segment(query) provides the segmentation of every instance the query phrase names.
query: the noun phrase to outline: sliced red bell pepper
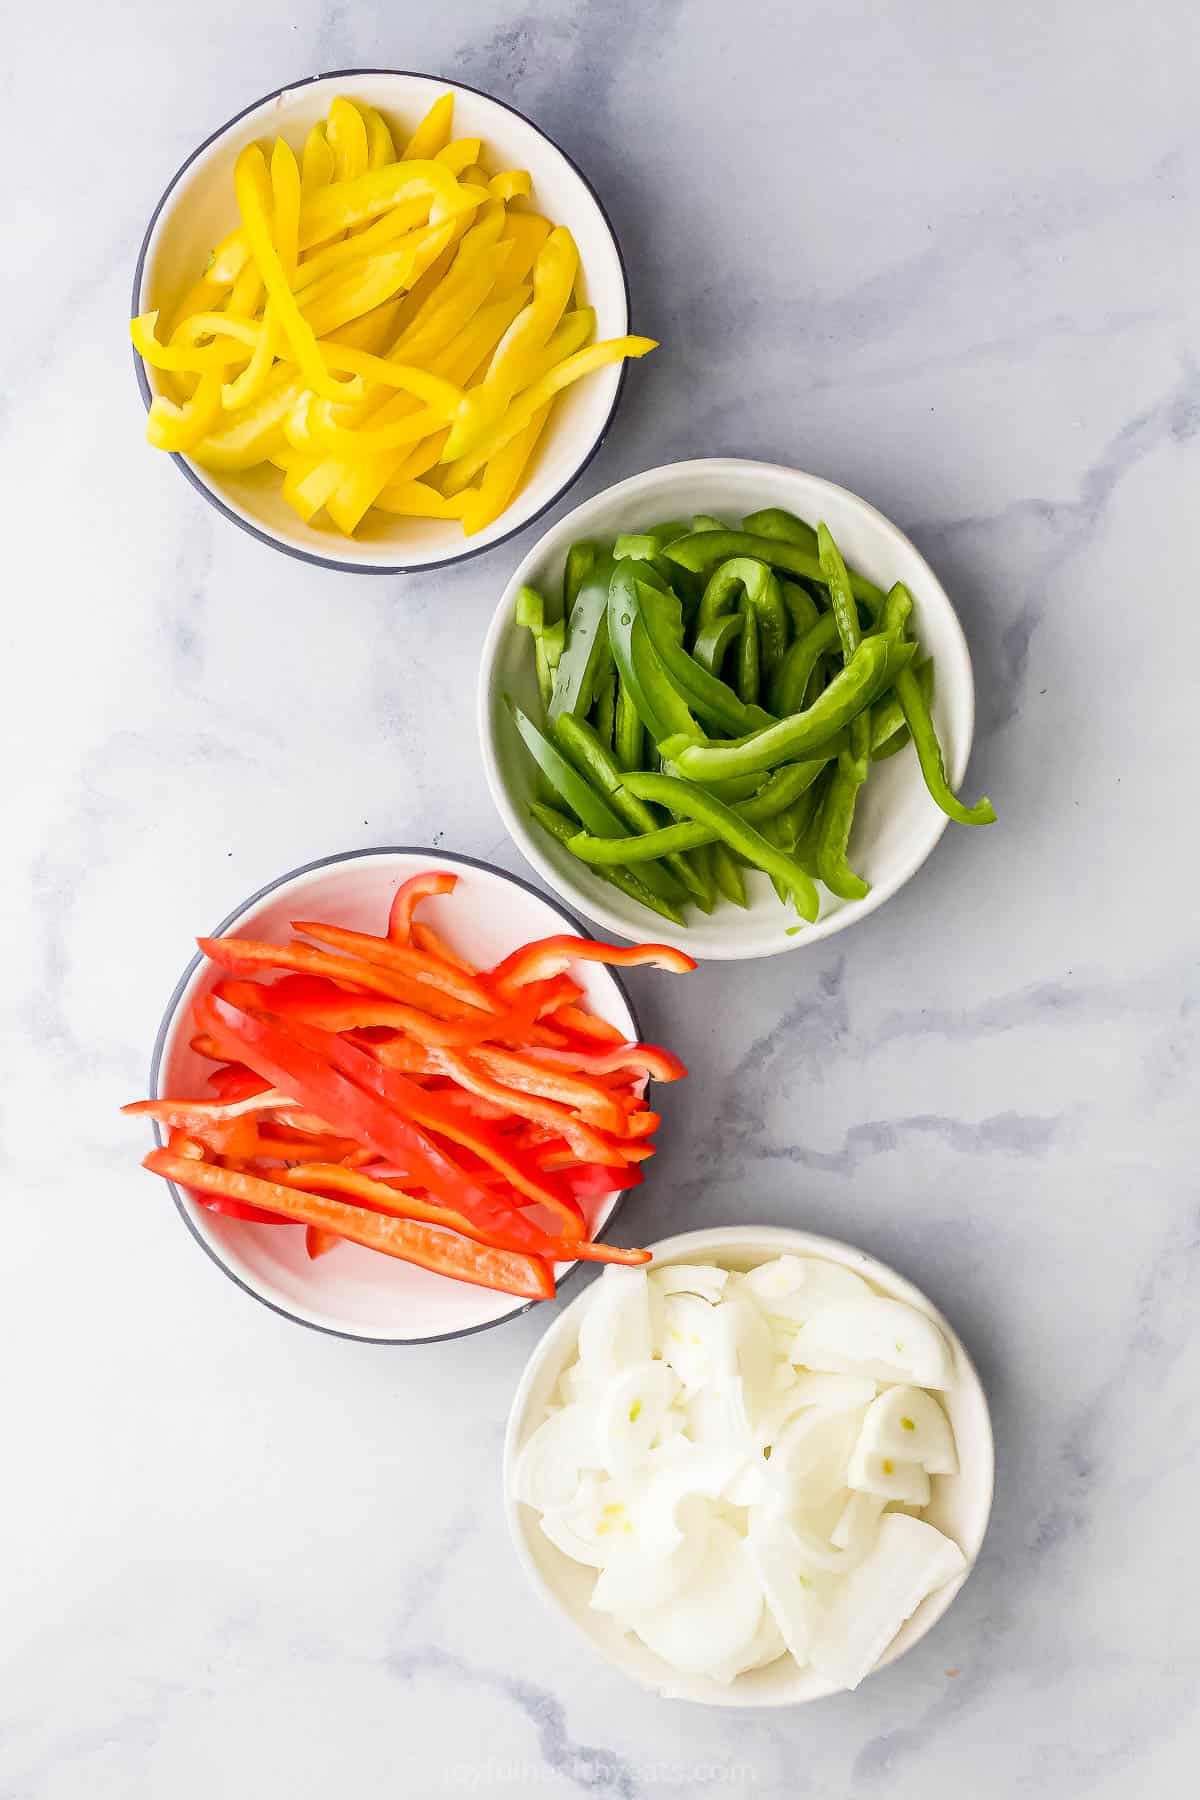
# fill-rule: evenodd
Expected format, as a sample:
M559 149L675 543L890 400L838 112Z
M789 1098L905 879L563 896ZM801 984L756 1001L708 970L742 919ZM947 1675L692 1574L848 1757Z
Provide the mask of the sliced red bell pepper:
M626 1160L618 1143L583 1120L569 1108L551 1100L543 1100L497 1081L472 1058L466 1054L442 1049L431 1049L427 1054L439 1069L450 1075L463 1087L499 1104L509 1104L513 1111L554 1131L566 1139L582 1160L621 1166Z
M314 1260L334 1249L342 1240L338 1234L309 1224L305 1229L305 1246L308 1257Z
M561 1066L590 1075L600 1076L627 1070L667 1083L687 1076L687 1068L677 1056L660 1046L640 1043L623 1042L609 1049L593 1052L562 1051L550 1048L535 1048L530 1051L531 1060L556 1066Z
M292 929L348 956L360 958L373 968L380 968L449 994L462 1003L493 1013L504 1010L493 994L479 980L447 965L439 958L407 945L394 943L387 939L314 921L292 920Z
M291 1096L279 1089L267 1086L258 1092L236 1100L188 1099L184 1100L150 1099L126 1104L120 1109L124 1114L149 1117L166 1126L186 1132L191 1129L213 1128L239 1120L252 1114L291 1104Z
M623 1034L609 1022L592 1014L573 1004L568 1004L555 1009L552 1015L554 1022L581 1037L607 1044L619 1044L624 1042Z
M378 994L427 1008L443 1017L462 1017L468 1009L451 995L392 971L302 945L279 946L246 939L198 938L197 943L212 962L236 975L255 975L266 969L278 969L325 977L360 992ZM489 1010L501 1010L497 1002Z
M479 1188L420 1127L428 1122L409 1107L401 1117L389 1091L365 1089L349 1077L364 1069L397 1084L404 1080L383 1070L368 1053L331 1034L297 1023L286 1024L242 1013L214 994L200 1001L206 1028L235 1055L265 1075L286 1080L299 1102L318 1108L338 1132L353 1136L381 1156L409 1168L417 1181L446 1203L512 1232L522 1215ZM414 1084L404 1083L421 1099L423 1112L440 1111ZM548 1184L539 1181L536 1196L540 1200Z
M422 921L418 920L413 922L411 929L411 942L417 948L440 959L451 967L473 976L479 972L469 962L450 948L433 927Z
M597 1129L621 1136L625 1129L627 1115L612 1091L576 1072L567 1053L565 1062L549 1066L533 1055L482 1045L472 1049L470 1060L508 1087L554 1101L576 1110ZM558 1057L564 1053L550 1051L539 1054ZM440 1066L435 1052L432 1059L435 1067Z
M530 943L513 952L490 971L488 980L498 993L504 994L531 981L546 979L567 969L573 961L590 961L623 968L651 965L672 973L690 973L698 967L694 959L674 947L660 944L649 944L621 947L563 934Z
M279 1225L286 1222L259 1208L228 1197L196 1194L192 1197L208 1211L247 1222ZM171 1154L179 1156L188 1161L204 1162L206 1158L203 1145L175 1128L168 1132L167 1147Z
M197 1055L208 1060L221 1061L221 1054L213 1041L206 1033L196 1032L189 1040L189 1048Z
M223 1064L207 1078L218 1098L227 1101L246 1098L265 1092L271 1085L243 1065Z
M452 893L457 884L458 876L448 871L433 870L409 878L397 888L389 911L387 935L392 942L408 944L412 936L414 909L424 898Z
M156 1150L143 1158L144 1167L195 1192L255 1205L298 1223L312 1225L393 1257L473 1284L534 1299L549 1298L554 1292L553 1272L544 1260L511 1251L497 1250L420 1222L391 1217L250 1175Z
M395 1107L404 1118L476 1154L485 1163L503 1174L516 1192L532 1202L545 1205L562 1217L567 1236L582 1236L583 1220L576 1202L553 1185L483 1123L463 1119L461 1109L446 1095L425 1090L398 1072L384 1067L372 1053L336 1035L291 1022L284 1028L319 1059L324 1059L366 1091ZM380 1152L387 1157L394 1154L385 1148ZM403 1164L405 1157L402 1153L394 1158Z

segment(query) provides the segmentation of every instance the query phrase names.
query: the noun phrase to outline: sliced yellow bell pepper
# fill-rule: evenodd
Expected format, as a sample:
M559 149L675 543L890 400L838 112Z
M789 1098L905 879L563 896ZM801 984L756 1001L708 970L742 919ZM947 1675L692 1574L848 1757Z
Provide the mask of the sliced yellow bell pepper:
M260 171L266 172L261 150L255 144L241 151L234 169L235 192L254 263L278 314L279 325L288 340L305 379L315 392L334 400L347 400L358 397L362 388L361 377L351 377L349 387L329 374L321 360L313 330L302 316L272 241L262 198ZM317 201L335 189L326 189L318 192Z
M318 122L310 130L306 138L301 157L301 182L302 194L306 197L322 187L329 185L334 178L335 158L327 137L324 124Z
M489 192L495 197L507 202L520 198L526 198L531 194L532 188L531 176L527 170L503 170L489 180Z
M437 153L434 160L449 168L460 177L464 170L476 164L482 144L478 138L461 138L452 141Z
M226 304L226 309L231 315L251 319L256 317L263 300L263 283L253 259L248 260L232 285Z
M448 241L449 225L429 226L424 223L426 208L422 201L396 207L355 236L335 242L302 258L297 268L294 290L299 296L316 281L384 248L396 248L401 240L411 237L416 241L419 233L437 234L439 247Z
M392 164L363 173L353 180L336 182L315 192L304 204L301 215L300 246L302 251L357 226L401 203L426 197L430 205L429 222L438 223L464 209L471 210L478 205L478 190L461 187L450 170L433 161Z
M155 447L167 451L188 453L206 436L221 414L221 376L214 372L206 372L200 378L194 395L180 406L161 395L155 397L150 407L147 424L147 440Z
M560 227L550 233L538 254L533 271L534 293L531 303L514 322L497 349L483 384L466 396L444 453L445 462L473 453L499 424L514 395L533 381L538 359L569 302L578 268L578 253L570 232Z
M476 164L464 171L460 178L463 183L482 186L486 190L491 179L486 169L480 164Z
M368 170L368 136L363 116L353 102L342 96L337 96L331 104L326 122L326 136L334 155L334 182L353 180Z
M414 132L403 153L401 160L407 162L419 161L434 157L449 142L453 117L454 96L452 92L446 92L434 102Z
M413 479L435 465L446 432L440 431L407 456L401 449L356 465L342 464L342 475L335 487L327 492L320 504L325 504L332 520L347 535L352 534L382 488L402 476ZM485 304L457 340L433 360L432 372L461 386L480 368L529 296L528 288ZM385 424L411 410L414 401L398 395L375 414L375 424ZM328 480L327 474L320 482L315 476L307 491L310 496Z
M223 334L221 340L203 348L192 345L163 345L156 336L157 310L133 318L130 323L130 333L133 346L149 365L162 371L200 373L222 373L232 362L245 362L248 348L229 334ZM253 343L257 343L258 332L251 327ZM193 315L202 318L207 315Z
M463 529L467 536L475 535L495 521L507 508L522 482L526 467L546 424L553 403L547 402L521 431L487 464L478 490L467 489L460 498L466 502L463 513Z
M333 455L350 464L372 458L399 448L414 445L445 422L447 412L441 407L427 405L406 418L371 431L326 424L317 415L309 395L289 415L287 430L288 441L295 447L306 452L320 452Z
M298 236L302 186L301 173L289 146L280 138L273 148L270 169L272 201L271 236L284 275L290 286L294 279L298 255ZM280 349L282 333L278 307L269 301L264 311L263 325L249 363L241 373L223 386L222 405L229 412L248 405L261 393Z
M394 298L322 339L322 346L338 344L379 355L395 336L399 308L402 303L401 298Z
M416 263L416 249L410 248L382 252L342 271L337 271L302 292L296 303L300 314L315 337L320 338L376 307L410 285Z
M380 113L368 104L359 101L359 109L363 117L366 128L368 145L368 168L373 169L389 165L396 160L395 146L390 129Z
M501 240L513 243L513 251L503 274L497 284L497 292L505 292L526 280L551 229L550 222L535 213L506 213Z
M374 504L384 511L395 515L450 520L463 517L465 504L462 499L444 497L435 488L417 480L399 480L391 483L377 495Z
M447 464L443 486L447 493L458 492L471 481L476 473L526 426L543 405L576 380L603 367L628 358L639 358L657 347L655 340L636 336L628 336L592 345L565 358L515 399L502 419L473 452Z
M470 263L462 278L424 316L420 315L397 340L392 353L404 361L426 367L430 359L452 343L474 316L489 296L508 253L508 245L495 245L486 249Z
M282 445L284 422L305 391L294 365L277 368L256 400L244 408L232 422L205 436L193 449L194 460L213 470L233 472L249 469L267 459L275 448Z

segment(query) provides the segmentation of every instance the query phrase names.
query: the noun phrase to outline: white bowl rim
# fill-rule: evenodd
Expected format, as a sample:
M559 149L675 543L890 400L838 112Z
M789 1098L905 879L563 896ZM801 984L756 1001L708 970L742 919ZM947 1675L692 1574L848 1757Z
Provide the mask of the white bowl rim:
M698 1259L753 1246L769 1256L789 1254L816 1256L848 1266L891 1295L915 1304L940 1327L950 1344L965 1387L978 1402L982 1434L971 1458L981 1478L983 1502L968 1541L959 1543L968 1561L965 1571L923 1601L921 1629L912 1639L897 1648L898 1634L870 1673L874 1675L915 1647L942 1618L973 1571L990 1522L995 1482L994 1436L986 1390L971 1357L954 1327L921 1289L889 1265L846 1241L792 1227L749 1224L699 1228L649 1244L655 1263ZM526 1540L520 1505L512 1491L511 1475L531 1391L548 1356L578 1329L579 1317L595 1284L588 1284L551 1323L531 1352L513 1397L506 1426L501 1465L502 1503L513 1547L526 1576L547 1607L612 1668L660 1697L723 1708L753 1710L805 1704L845 1692L831 1685L807 1695L753 1698L663 1694L637 1673L619 1663L591 1638L536 1566Z
M964 777L973 741L975 717L974 675L968 643L956 610L934 570L906 534L873 503L830 479L787 465L750 458L720 457L682 460L640 472L583 501L543 533L514 572L495 611L482 648L477 696L477 727L486 778L502 822L523 857L560 896L611 931L627 939L636 935L628 919L567 883L509 799L494 745L491 724L492 686L502 644L512 625L513 599L544 553L547 536L586 533L587 515L623 495L634 496L652 478L694 476L718 477L736 470L799 477L852 502L916 557L922 572L922 598L928 592L944 610L945 624L962 659L965 680L956 695L963 712L962 739L954 744L948 776L956 789ZM731 929L726 945L689 946L686 933L654 924L648 914L646 930L694 953L702 962L756 960L802 949L866 919L909 881L934 850L951 820L938 808L919 844L891 879L874 884L868 895L768 948L739 949L736 930Z
M621 362L609 412L587 451L563 484L538 510L500 536L431 561L386 563L325 556L278 536L233 507L202 476L189 459L181 452L167 452L191 486L225 518L256 540L302 562L341 573L376 575L417 574L454 566L490 552L540 521L564 496L588 468L607 439L625 387L629 364ZM193 150L172 175L152 212L137 256L132 285L131 316L139 314L145 265L157 224L180 181L195 162L243 118L287 94L322 81L339 81L363 75L434 81L448 89L470 93L518 117L560 155L590 194L608 231L622 281L627 319L631 315L632 303L627 265L612 220L595 186L569 153L540 125L513 105L471 84L424 71L389 68L355 67L325 71L290 81L247 104L218 127ZM132 355L138 388L148 413L153 397L143 360L134 348Z
M471 855L419 845L385 845L334 853L292 868L246 897L206 936L221 937L255 905L291 881L330 866L392 855L428 857L431 863L459 864L487 873L519 887L558 913L572 934L585 937L589 934L558 900L519 875ZM259 1303L285 1319L322 1334L352 1342L409 1347L467 1337L503 1325L531 1310L539 1301L522 1301L498 1317L451 1331L410 1338L381 1337L336 1328L292 1311L237 1275L196 1228L187 1201L175 1182L167 1181L177 1210L193 1239L229 1280ZM160 1022L151 1055L148 1095L161 1099L158 1083L162 1062L179 1006L196 972L206 958L197 951L174 987ZM639 1016L618 968L606 969L641 1037ZM620 1190L605 1216L605 1228L615 1219L631 1190ZM558 1293L574 1277L582 1265L578 1261L556 1280ZM151 1124L158 1146L166 1142L157 1122Z

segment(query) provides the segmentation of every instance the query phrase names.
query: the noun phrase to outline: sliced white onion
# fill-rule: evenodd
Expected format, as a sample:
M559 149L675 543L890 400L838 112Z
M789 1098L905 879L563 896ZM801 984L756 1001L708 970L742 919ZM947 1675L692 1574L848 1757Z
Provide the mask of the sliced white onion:
M672 1553L682 1541L681 1510L688 1497L698 1494L714 1501L720 1498L740 1469L743 1458L733 1445L699 1446L684 1438L667 1443L652 1453L640 1482L637 1506L637 1530L644 1547L665 1556Z
M629 1614L624 1621L661 1659L682 1672L729 1680L729 1668L741 1665L757 1635L763 1604L763 1587L757 1572L748 1555L745 1540L726 1522L717 1518L712 1524L706 1555L686 1589L661 1607Z
M650 1360L629 1365L611 1379L599 1403L595 1439L602 1466L616 1477L632 1476L641 1470L662 1426L678 1387L677 1378L664 1362Z
M822 1609L823 1586L803 1564L791 1529L781 1521L757 1518L746 1540L748 1554L762 1586L767 1605L790 1653L800 1666L807 1664L814 1635L819 1628Z
M580 1403L551 1413L524 1444L516 1460L512 1487L517 1499L542 1511L569 1505L576 1496L584 1468L603 1468L603 1459L598 1455L594 1414Z
M858 1374L883 1382L946 1389L953 1384L952 1361L947 1343L937 1325L925 1314L904 1303L876 1295L859 1300L839 1302L822 1309L799 1329L792 1351L792 1360L808 1369Z
M853 1690L874 1667L902 1625L928 1595L965 1571L966 1563L959 1547L928 1523L901 1513L884 1514L874 1548L837 1586L828 1611L811 1645L811 1662L818 1672L839 1686Z
M791 1418L811 1408L824 1412L860 1411L874 1399L878 1388L875 1381L861 1377L830 1373L793 1372L793 1378L759 1420L755 1433L756 1440L763 1446L772 1444Z
M849 1461L861 1430L862 1414L858 1412L826 1413L812 1408L793 1419L778 1436L767 1464L769 1486L777 1502L785 1511L813 1512L840 1497L848 1487Z
M738 1279L751 1291L770 1321L797 1329L820 1310L832 1304L869 1297L873 1291L864 1279L844 1266L815 1258L786 1255L749 1272Z
M579 1331L579 1358L587 1378L605 1383L627 1365L649 1361L652 1355L651 1317L647 1277L644 1269L610 1264L592 1289Z
M660 1342L662 1359L672 1368L688 1392L701 1391L712 1379L723 1336L717 1322L720 1309L693 1295L680 1293L667 1296L662 1303L662 1334Z
M877 1534L879 1521L888 1502L883 1497L858 1491L851 1491L831 1533L831 1541L835 1547L856 1551L856 1560L860 1560L873 1543Z
M663 1605L689 1584L706 1555L713 1517L711 1502L693 1493L679 1503L677 1514L680 1542L665 1557L654 1543L648 1546L636 1529L623 1545L619 1545L598 1576L590 1601L591 1608L622 1615Z
M648 1280L662 1297L679 1293L694 1295L714 1306L720 1301L729 1278L729 1271L710 1265L671 1264L650 1269Z
M893 1460L917 1462L931 1475L956 1474L958 1465L952 1429L945 1412L934 1397L917 1386L891 1387L872 1402L864 1421L861 1443L863 1449Z

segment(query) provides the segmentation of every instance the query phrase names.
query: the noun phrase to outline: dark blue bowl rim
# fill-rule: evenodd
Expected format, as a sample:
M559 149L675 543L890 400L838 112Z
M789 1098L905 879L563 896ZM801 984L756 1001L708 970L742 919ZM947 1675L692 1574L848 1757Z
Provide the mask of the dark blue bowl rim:
M575 935L589 936L584 926L552 895L522 877L489 862L461 853L418 845L385 845L327 855L285 872L241 901L208 935L222 936L254 905L294 879L334 865L375 856L406 855L427 858L431 864L446 863L457 864L493 874L541 900L558 914ZM207 1256L237 1287L276 1314L312 1330L348 1341L397 1347L442 1342L470 1336L494 1328L520 1316L543 1302L527 1301L495 1319L459 1330L420 1338L372 1337L315 1323L268 1299L235 1273L200 1234L176 1183L168 1182L175 1205L190 1234ZM190 961L170 996L157 1032L150 1066L149 1095L159 1098L158 1080L167 1037L182 997L204 958L199 951ZM607 970L631 1016L638 1039L642 1034L636 1008L618 970ZM629 1190L620 1190L606 1220L606 1229L618 1215ZM557 1283L558 1293L583 1265L575 1263ZM160 1147L165 1140L156 1123L153 1134Z
M621 362L610 411L584 457L558 490L532 515L499 537L436 561L385 565L343 561L291 544L250 522L222 500L181 453L169 453L186 480L225 518L258 541L297 560L337 572L381 576L418 573L456 566L500 547L536 523L561 501L591 464L606 439L626 384L627 362ZM418 71L381 68L350 68L324 72L292 81L251 102L213 131L178 167L153 210L138 254L132 287L131 314L139 314L145 263L157 222L179 181L201 154L243 118L284 95L318 82L362 76L394 76L444 82L446 86L477 95L515 115L547 141L561 155L591 195L609 231L621 273L628 322L632 315L632 303L626 262L610 216L591 180L558 142L518 108L466 82ZM147 412L153 398L141 356L132 350L136 381Z

